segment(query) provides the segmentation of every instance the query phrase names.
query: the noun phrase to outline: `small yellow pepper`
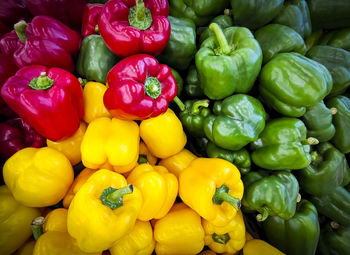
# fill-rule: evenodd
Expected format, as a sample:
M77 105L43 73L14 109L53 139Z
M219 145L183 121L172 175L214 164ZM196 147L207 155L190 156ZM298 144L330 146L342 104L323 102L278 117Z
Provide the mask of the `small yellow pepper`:
M22 246L22 247L17 250L14 254L15 255L33 255L33 252L35 244L35 240L32 238L28 239Z
M155 245L155 241L153 235L153 230L151 225L149 221L141 221L137 220L132 230L125 236L114 244L109 250L112 255L151 255L154 249Z
M85 112L84 119L85 123L89 123L95 119L101 117L112 117L111 115L105 107L103 102L103 98L104 94L107 89L107 88L104 84L97 82L87 82L84 87L83 93L84 107Z
M140 141L139 150L139 155L138 164L147 163L152 164L150 165L155 165L157 163L158 159L158 158L153 155L152 154L149 150L144 142Z
M185 254L197 254L204 248L204 231L201 222L200 216L194 211L183 203L179 203L174 205L166 216L156 221L154 227L154 236L156 243L155 250L157 255L168 254L176 255Z
M108 163L113 166L113 168L116 172L121 173L128 172L136 166L139 155L139 144L140 140L139 135L139 128L135 121L131 121L121 120L114 118L101 117L94 120L89 124L82 141L81 148L82 161L85 166L92 169L100 169L102 165Z
M242 249L245 243L245 226L243 218L242 212L239 210L234 218L226 225L222 227L218 227L213 225L205 219L202 219L202 225L204 229L205 233L205 244L213 251L217 253L223 253L225 252L229 254L234 254L238 252L238 251Z
M72 165L74 165L78 164L81 160L81 151L80 149L82 140L86 130L86 124L82 121L78 129L73 136L63 140L55 142L48 139L47 140L47 146L51 148L55 149L61 152L68 158Z
M0 251L2 255L6 255L10 254L14 252L23 245L26 241L32 234L30 225L33 219L40 215L39 209L27 207L21 204L15 200L10 191L6 185L2 185L0 188Z
M280 251L276 248L266 242L262 240L256 239L252 239L254 240L247 241L243 248L243 254L246 255L284 255L286 254Z
M184 147L186 143L187 139L181 122L176 115L169 107L165 113L153 118L150 118L142 121L140 125L140 135L143 140L153 155L159 158L166 158L176 154L181 151Z
M154 218L158 219L163 217L167 214L174 203L178 193L178 181L174 174L169 173L165 167L161 166L153 166L149 164L141 164L134 169L129 175L127 179L128 183L132 184L140 190L142 194L143 203L138 219L144 221L150 220Z
M159 165L166 167L169 171L170 172L176 175L176 177L179 177L180 173L186 168L187 168L192 161L197 158L197 156L193 154L193 153L186 149L183 149L183 150L176 154L167 158L163 159L159 162Z
M216 226L226 226L235 216L240 207L244 189L239 170L231 163L225 160L216 158L197 158L191 162L191 163L186 169L182 171L179 177L179 194L182 200L202 217Z
M34 207L42 207L54 205L60 201L65 195L73 181L74 173L71 163L64 154L54 149L47 147L41 148L25 148L19 151L7 160L3 168L3 174L5 183L7 184L15 199L19 202L27 206Z
M133 227L142 205L142 194L137 188L127 184L126 179L120 174L106 169L102 169L95 172L80 189L76 194L72 201L68 210L68 216L67 221L68 231L71 236L77 240L79 248L86 252L100 252L113 246L113 244L127 234Z

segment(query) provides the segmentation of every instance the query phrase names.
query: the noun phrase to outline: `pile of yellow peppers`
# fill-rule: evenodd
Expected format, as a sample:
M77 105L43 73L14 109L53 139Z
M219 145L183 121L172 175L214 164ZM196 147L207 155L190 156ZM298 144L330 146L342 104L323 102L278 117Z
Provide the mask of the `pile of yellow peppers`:
M0 254L69 255L106 254L107 250L111 255L128 254L218 254L237 254L241 249L245 255L262 254L283 254L267 243L247 235L242 213L239 209L244 189L239 170L232 164L222 159L199 158L184 148L187 139L180 121L172 110L154 118L141 121L140 123L112 118L103 105L103 95L106 88L102 83L88 82L84 88L85 117L78 130L72 137L59 142L47 141L47 148L26 148L19 151L6 161L3 170L5 185L0 187ZM74 178L73 166L80 162L86 167ZM64 208L50 210L46 208L55 205L61 201Z

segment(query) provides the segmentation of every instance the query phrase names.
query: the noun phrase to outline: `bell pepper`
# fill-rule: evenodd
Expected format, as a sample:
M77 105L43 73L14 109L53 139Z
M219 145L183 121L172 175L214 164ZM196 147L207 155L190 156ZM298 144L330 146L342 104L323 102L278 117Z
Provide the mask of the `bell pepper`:
M350 237L350 227L344 227L334 223L335 222L330 222L332 227L326 226L321 233L317 252L321 255L334 255L347 254L349 251L350 247L349 243Z
M26 123L22 119L17 117L4 122L0 123L0 157L5 160L6 160L18 151L26 147L33 147L38 148L43 147L45 143L45 139L36 132Z
M257 221L265 221L268 216L278 216L284 219L289 219L293 217L295 213L299 190L299 185L297 180L291 172L283 171L275 172L270 175L265 172L260 171L258 172L250 172L243 177L245 192L242 202L244 209L252 211L258 211L259 213L256 217Z
M90 81L95 81L103 83L106 83L107 74L114 65L118 62L119 58L111 52L105 44L101 36L99 35L89 35L83 39L82 44L80 49L76 67L78 74Z
M183 89L183 80L180 74L174 69L170 67L170 69L175 79L177 86L177 93L176 95L178 98L181 94Z
M296 169L301 169L306 167L311 163L310 146L318 143L317 139L310 137L306 139L307 130L303 122L299 119L282 117L283 118L274 119L268 122L265 128L261 133L258 139L251 143L252 155L251 153L252 161L258 166L267 169L273 170Z
M286 254L282 252L268 243L262 240L258 239L255 239L247 241L243 248L243 255L263 255L267 254L272 255L284 255Z
M128 1L113 0L107 2L101 12L98 23L99 31L103 39L112 52L121 57L125 57L133 55L137 53L147 53L153 55L161 53L166 46L170 38L171 29L170 28L170 24L167 18L169 9L168 1L164 0L144 0Z
M139 216L138 214L138 219L144 221L148 221L152 219L159 219L165 216L169 211L174 203L178 193L178 181L175 175L169 172L165 167L161 166L153 166L149 164L141 164L132 170L130 174L128 175L127 182L138 188L142 194L143 202Z
M335 115L337 111L336 108L327 108L323 101L321 101L307 108L306 113L302 116L302 120L307 128L307 135L313 137L317 139L321 142L325 142L331 139L334 135L336 130L332 122L333 115Z
M107 76L107 82L109 87L104 95L104 104L110 113L117 118L131 120L141 120L157 116L162 113L166 112L169 103L176 96L177 90L176 82L169 67L159 63L154 57L144 54L138 54L126 58L122 60L110 70Z
M333 117L332 121L336 131L331 141L341 152L345 154L350 152L350 137L346 134L350 127L350 100L348 97L339 95L341 96L336 96L326 100L326 106L330 108L334 108L338 111Z
M220 15L214 18L209 22L218 24L221 28L222 29L223 29L234 26L233 25L233 21L231 17L228 13L223 14L225 15ZM207 26L206 28L202 29L204 30L200 33L199 40L199 44L200 44L205 40L214 34L213 33Z
M11 193L9 189L5 184L0 187L0 229L0 246L1 254L6 255L10 255L23 245L22 244L32 235L32 233L30 225L33 219L40 216L40 211L36 208L31 208L21 204L15 200Z
M266 114L263 106L257 98L243 94L236 94L226 98L222 101L215 101L213 108L213 114L205 118L203 126L206 137L218 146L230 150L239 150L249 143L256 140L265 127Z
M295 117L300 117L306 112L306 108L320 101L332 91L332 77L328 70L322 65L317 62L306 57L298 53L290 52L288 53L282 53L278 54L262 68L260 75L260 93L266 104L270 105L273 109L286 116Z
M259 43L261 47L263 54L263 63L267 63L269 61L277 54L283 52L297 52L304 55L306 52L306 46L303 39L301 35L299 35L296 31L289 27L284 25L276 24L270 24L261 28L255 32L255 38Z
M147 163L151 164L149 165L155 166L158 160L158 158L153 155L149 150L145 143L141 141L140 140L139 149L139 153L138 164Z
M202 225L204 229L205 233L205 239L204 237L205 245L207 246L213 251L217 253L223 253L234 254L243 248L246 240L245 237L245 226L242 212L238 211L236 215L227 225L220 227L213 225L209 222L202 218Z
M262 52L258 42L254 38L249 29L242 27L230 27L223 30L215 23L211 23L209 29L215 34L203 42L195 57L196 67L198 72L198 76L205 95L212 99L222 99L235 93L246 93L250 91L261 69L262 57Z
M81 33L83 37L84 38L90 35L99 33L98 32L98 19L102 10L104 5L102 4L97 3L93 4L86 4L84 10L82 20L82 24Z
M198 76L198 73L195 66L193 65L192 64L189 68L189 70L186 79L186 83L184 88L187 95L192 98L196 98L204 96L203 90L202 90Z
M181 121L177 117L175 113L169 108L166 112L156 117L145 120L142 121L140 125L140 135L142 139L145 143L152 154L157 157L162 159L167 158L180 152L184 147L186 143L187 139L182 126Z
M188 144L189 149L198 157L207 157L206 149L209 142L209 140L205 137L196 138L192 137L189 137Z
M331 31L326 34L320 38L319 43L321 45L327 45L336 47L344 49L350 51L350 28L346 28L342 29Z
M322 36L324 32L320 29L316 29L318 30L313 31L311 35L307 38L305 38L305 42L307 49L308 50L314 46L320 44L320 39Z
M204 238L205 234L201 222L200 216L193 210L183 203L178 203L174 205L166 216L156 221L154 228L154 237L156 242L155 251L157 255L170 254L197 254L204 248Z
M313 204L306 200L302 200L297 205L297 209L295 215L291 218L287 220L281 218L277 216L269 217L264 223L264 231L268 242L283 252L289 255L297 255L301 254L306 255L313 255L315 254L320 234L320 229L317 210Z
M204 158L199 158L192 161L188 167L180 173L179 180L179 194L183 202L189 206L199 214L200 216L216 226L226 226L235 216L240 207L243 194L243 183L240 177L240 173L234 165L222 159Z
M81 144L81 156L84 166L93 169L100 169L105 163L109 163L113 168L113 169L119 173L124 173L130 171L136 164L138 159L139 143L139 127L135 122L131 121L122 120L114 118L101 117L92 121L87 128Z
M138 254L152 254L155 247L155 241L153 235L153 230L150 222L146 221L147 222L137 220L132 230L125 236L121 239L116 242L109 250L112 255Z
M32 238L31 238L25 242L14 254L15 255L33 255L33 252L35 244L35 240Z
M11 30L13 31L7 33L3 36L1 37L0 42L0 49L1 53L11 57L12 59L13 57L13 55L18 48L23 47L23 43L19 38L15 30Z
M168 17L171 27L171 32L169 41L162 53L157 57L161 62L166 64L177 69L183 70L187 68L190 64L195 54L196 50L196 27L193 21L189 19L183 18L178 18L170 16Z
M206 150L208 157L213 158L219 158L224 159L234 164L239 170L242 176L250 171L251 164L251 160L249 152L244 148L238 151L232 151L221 148L217 146L213 143L209 142L206 148Z
M81 86L77 78L70 73L60 68L48 68L44 66L35 65L21 68L16 74L8 79L1 89L1 95L4 100L20 117L37 131L41 135L51 140L56 141L70 137L76 132L80 125L80 121L84 116L83 95Z

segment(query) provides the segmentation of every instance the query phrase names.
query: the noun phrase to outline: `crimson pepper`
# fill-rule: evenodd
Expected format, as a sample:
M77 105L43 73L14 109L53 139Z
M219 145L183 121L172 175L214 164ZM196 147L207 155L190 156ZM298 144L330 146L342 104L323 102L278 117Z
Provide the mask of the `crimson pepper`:
M119 56L124 57L139 53L158 54L163 51L170 38L170 24L167 18L169 9L169 5L167 0L136 0L136 7L135 4L135 0L110 0L103 7L98 24L99 31L106 44L112 52Z
M0 21L11 28L13 25L14 24L20 20L29 20L31 16L31 15L25 4L23 0L4 0L0 1Z
M152 56L144 54L138 54L126 58L117 63L109 72L107 76L107 82L109 86L104 95L104 105L113 116L120 119L133 120L142 120L151 117L155 117L164 112L168 109L168 102L172 100L176 96L177 90L176 82L171 70L168 66L161 64Z
M77 78L72 74L60 68L48 68L44 66L37 65L22 67L16 74L8 79L1 89L1 94L4 100L20 117L37 131L41 135L51 140L56 141L72 136L79 127L80 123L84 116L83 98L83 94L81 86Z
M99 33L98 32L98 28L97 23L98 25L98 19L104 5L102 4L87 4L85 7L83 15L82 27L82 31L81 31L84 38L90 35Z
M14 52L14 57L16 64L20 67L37 64L40 65L44 65L48 67L57 67L65 69L71 72L74 70L74 64L72 55L78 52L81 42L81 38L79 34L65 25L61 22L53 18L46 16L36 16L28 25L25 21L21 21L15 25L15 30L20 40L24 43Z

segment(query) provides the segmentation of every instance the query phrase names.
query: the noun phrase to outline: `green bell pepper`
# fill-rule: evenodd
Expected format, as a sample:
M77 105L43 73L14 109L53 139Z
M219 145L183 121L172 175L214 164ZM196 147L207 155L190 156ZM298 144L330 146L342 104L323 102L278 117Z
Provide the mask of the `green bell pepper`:
M233 25L233 21L232 19L229 15L225 15L225 14L216 17L209 22L218 24L221 28L222 29L223 29L234 26ZM213 35L212 31L207 27L208 28L203 29L199 37L199 44L200 44L206 39Z
M332 107L337 109L337 113L333 117L333 124L336 130L335 134L331 140L331 141L341 152L345 154L350 152L350 138L349 134L350 126L350 99L345 96L336 96L327 100L326 103L327 107L332 108Z
M191 98L196 98L204 96L203 89L202 91L201 85L199 80L197 71L195 66L193 65L192 64L189 68L189 70L186 79L185 89L186 95L187 95Z
M257 139L259 135L263 130L265 126L266 113L262 105L258 99L244 94L237 94L226 98L222 101L215 101L213 108L213 114L205 118L203 126L204 126L204 131L207 138L218 146L230 150L239 150L249 143Z
M263 224L264 231L268 242L281 251L289 255L315 255L320 234L320 228L317 211L314 205L310 202L306 200L302 200L297 204L296 213L292 218L286 220L277 216L269 217Z
M296 31L289 27L284 25L276 24L271 24L261 28L255 32L255 38L259 43L261 47L263 54L263 63L266 63L272 59L276 54L284 52L297 52L304 55L306 52L306 46L303 39Z
M294 118L288 118L284 117L284 118L273 119L267 123L265 128L260 134L258 139L251 143L252 155L251 153L252 161L258 166L269 170L300 169L307 167L311 162L310 145L318 143L317 139L311 137L306 139L307 130L304 124L301 120Z
M317 45L321 44L319 42L323 34L322 30L320 29L313 31L311 35L305 39L305 43L306 45L307 51L311 48L316 45Z
M340 255L349 254L350 248L350 227L344 227L334 223L335 222L331 222L330 226L327 225L321 232L320 238L318 246L317 254L324 255Z
M234 164L239 170L242 175L243 175L249 172L251 167L251 160L249 152L245 149L243 148L240 150L236 151L232 151L221 148L211 142L208 142L206 149L207 154L209 158L219 158L224 159Z
M173 75L175 79L177 86L177 97L180 97L181 94L183 89L183 80L181 76L175 69L171 68L170 68Z
M292 173L285 171L281 171L275 172L270 175L262 171L255 172L250 172L243 176L242 180L243 180L245 192L242 201L243 209L250 211L257 211L261 213L256 216L257 221L262 221L266 220L268 216L278 216L284 219L289 219L294 216L298 199L299 185L297 180Z
M215 34L204 41L196 54L195 58L199 79L205 95L214 100L222 99L235 93L247 93L252 87L261 69L262 57L262 52L258 42L254 38L249 29L242 27L230 27L223 30L215 23L211 23L209 29Z
M113 53L105 44L101 36L99 35L90 35L83 39L78 58L77 62L76 67L78 74L85 78L89 79L88 80L100 82L104 84L106 83L107 74L112 67L121 59Z
M169 41L164 50L157 58L159 59L161 63L164 63L176 69L182 70L187 69L195 54L196 50L196 27L193 21L189 19L183 18L179 18L168 16L169 21L171 26L171 33Z
M298 53L279 53L263 67L260 76L260 93L265 103L269 105L277 111L286 116L295 117L300 117L306 112L306 108L322 100L325 96L329 94L332 88L332 77L325 66Z
M319 43L321 45L327 45L336 47L344 49L348 51L350 51L350 28L343 28L345 29L341 29L333 31L330 32L321 37Z
M190 151L194 153L196 156L201 157L207 157L206 151L207 145L209 141L206 137L195 137L189 136L188 139L188 144Z

